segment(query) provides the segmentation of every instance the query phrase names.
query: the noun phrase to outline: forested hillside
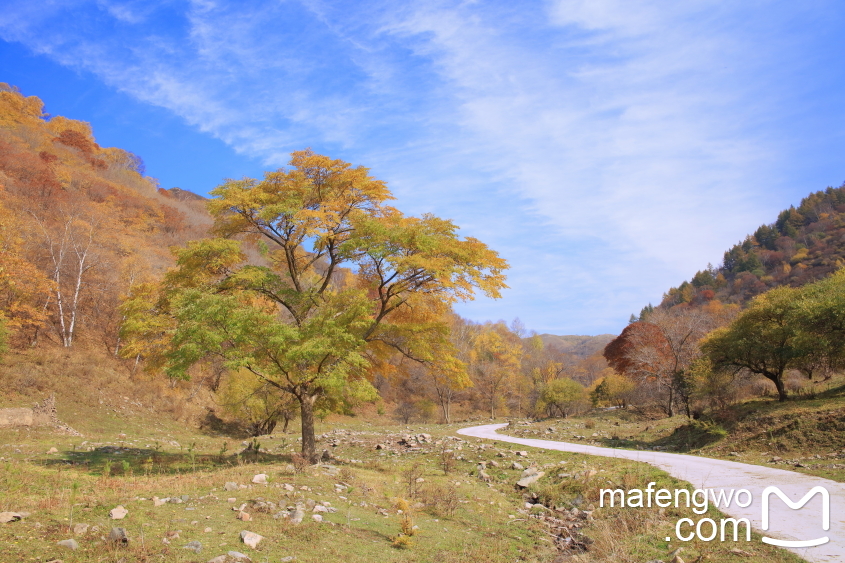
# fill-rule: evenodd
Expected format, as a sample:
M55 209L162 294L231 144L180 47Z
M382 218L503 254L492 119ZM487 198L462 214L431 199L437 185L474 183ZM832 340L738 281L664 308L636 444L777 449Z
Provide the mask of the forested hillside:
M155 179L145 176L142 158L121 149L99 146L88 123L46 114L40 98L23 96L15 87L0 83L0 256L0 307L13 343L32 345L45 338L68 348L80 337L104 346L117 355L119 347L120 301L134 285L154 277L173 262L167 247L203 236L212 222L198 197L183 191L161 190Z
M797 208L792 207L781 212L773 223L761 226L751 235L725 252L722 264L717 267L709 266L678 286L672 288L665 294L661 305L670 306L681 303L701 304L714 299L727 303L744 304L754 297L774 287L785 285L796 287L826 277L845 263L845 185L835 188L829 187L805 197Z

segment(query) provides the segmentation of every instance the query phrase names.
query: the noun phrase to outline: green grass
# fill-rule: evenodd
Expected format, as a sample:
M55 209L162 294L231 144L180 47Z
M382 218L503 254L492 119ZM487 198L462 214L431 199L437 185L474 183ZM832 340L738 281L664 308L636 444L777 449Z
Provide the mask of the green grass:
M699 420L691 420L684 416L651 418L630 409L605 410L599 409L567 419L548 420L517 426L514 435L593 444L607 447L689 453L785 469L845 482L845 386L839 380L831 383L828 388L811 393L798 394L784 403L770 398L756 399L732 405L720 411L708 413Z
M290 457L297 446L295 434L262 439L263 454L237 456L243 442L228 438L229 450L221 454L224 438L197 433L183 425L158 419L151 429L127 420L97 435L73 438L41 430L1 430L0 509L32 512L26 519L0 526L0 541L9 560L44 561L59 557L66 563L109 561L129 563L155 561L202 562L233 549L249 554L257 563L294 555L297 561L394 562L547 562L560 555L550 529L531 513L563 515L576 504L585 510L595 503L597 488L615 482L631 487L651 479L670 487L686 485L645 464L531 449L527 459L516 456L514 445L471 439L458 442L449 438L459 425L399 427L387 419L368 421L346 418L322 423L320 448L330 449L340 461L333 462L334 469L314 467L295 473ZM598 509L571 534L587 547L580 560L638 562L660 558L679 545L665 542L680 514L641 509ZM329 501L338 512L326 515L322 525L306 519L299 527L247 507L254 520L246 523L236 519L232 507L261 498L285 507L308 500ZM532 490L520 491L513 486L522 472L509 467L515 461L539 464L548 473ZM756 542L737 546L753 555L744 561L796 562L797 557ZM685 546L686 561L693 561L699 554L729 560L724 543L714 547L689 541ZM100 531L79 537L80 549L72 552L55 544L72 536L70 525L79 522L98 526ZM404 515L396 512L403 499L412 507L410 519L417 528L407 547L397 546ZM396 444L403 433L431 433L434 441L413 452ZM112 546L102 540L114 525L125 527L132 541L125 547ZM444 476L440 459L445 444L461 457L450 474ZM239 532L245 529L266 537L255 551L239 542ZM188 495L187 502L154 507L151 498ZM110 521L107 512L119 504L130 510L126 520ZM500 467L488 466L491 483L479 480L477 463L496 461ZM409 468L416 468L424 482L408 486ZM255 473L269 474L269 485L251 485ZM182 548L195 539L204 545L200 555ZM229 492L221 488L229 480L249 487ZM117 428L140 428L141 434L114 435ZM548 509L525 509L525 502L547 504ZM337 493L334 485L341 482L352 487ZM390 451L376 451L376 443L387 443ZM180 535L164 543L169 531ZM59 454L45 454L50 447L57 447ZM194 444L192 461L186 445Z

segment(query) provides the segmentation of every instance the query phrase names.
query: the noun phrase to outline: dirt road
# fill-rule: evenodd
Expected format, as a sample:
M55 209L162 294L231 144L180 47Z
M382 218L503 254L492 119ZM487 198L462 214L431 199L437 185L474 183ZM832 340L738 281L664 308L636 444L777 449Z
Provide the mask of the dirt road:
M789 471L697 456L648 451L637 451L607 448L564 442L510 437L496 432L508 424L492 424L458 430L458 434L545 449L624 459L648 463L665 471L674 477L689 482L696 488L713 490L717 496L722 489L727 494L732 489L749 491L751 502L743 508L732 501L729 507L719 506L723 512L735 518L747 518L754 528L774 542L811 543L825 542L812 547L785 547L808 561L814 563L845 562L845 484ZM763 529L763 494L767 487L776 487L796 505L792 509L773 491L767 495L769 519L767 531ZM824 494L815 494L802 506L801 501L815 487L821 487L829 494L829 529L823 529ZM684 522L679 530L684 538L695 531L695 526ZM711 528L706 522L700 530L704 537L708 536ZM744 537L735 544L729 539L731 546L742 548L745 544ZM743 494L739 496L740 504L747 504L747 495ZM673 536L673 545L683 544ZM721 541L718 535L712 541Z

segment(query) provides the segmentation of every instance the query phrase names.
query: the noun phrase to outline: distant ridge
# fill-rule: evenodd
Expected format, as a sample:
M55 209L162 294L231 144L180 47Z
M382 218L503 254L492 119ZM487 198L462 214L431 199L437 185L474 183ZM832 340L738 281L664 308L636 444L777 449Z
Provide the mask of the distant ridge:
M579 335L564 335L542 334L540 336L545 346L558 349L562 352L583 358L588 357L604 349L607 344L617 336L610 334L605 334L593 336Z

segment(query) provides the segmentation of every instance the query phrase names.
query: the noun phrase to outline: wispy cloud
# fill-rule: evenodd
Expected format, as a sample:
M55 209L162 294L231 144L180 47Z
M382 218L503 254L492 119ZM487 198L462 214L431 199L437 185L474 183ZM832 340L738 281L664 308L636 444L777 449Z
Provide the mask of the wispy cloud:
M712 1L675 2L604 0L564 0L516 4L503 2L342 3L321 1L243 3L195 0L186 6L169 2L67 1L40 6L13 0L0 18L0 38L21 43L68 66L92 72L104 82L147 103L167 108L200 130L273 167L285 163L289 150L309 146L368 165L393 185L408 209L443 214L502 252L512 262L511 289L501 303L482 302L462 309L468 315L490 318L521 316L531 328L583 333L618 329L632 312L718 257L721 251L795 197L784 186L784 166L796 149L776 115L795 100L781 82L804 68L798 48L805 38L790 27L797 20L815 21L816 12L773 5L741 6ZM71 15L80 25L61 26Z

